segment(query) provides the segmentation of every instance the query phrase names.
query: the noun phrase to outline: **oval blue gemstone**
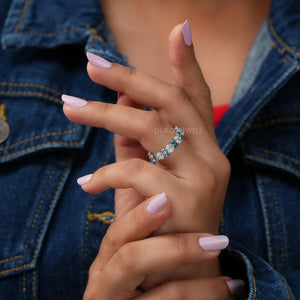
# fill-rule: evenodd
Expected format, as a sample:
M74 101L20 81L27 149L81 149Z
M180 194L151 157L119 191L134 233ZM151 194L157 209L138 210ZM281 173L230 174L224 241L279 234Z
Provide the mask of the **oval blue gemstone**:
M169 156L169 152L166 150L164 149L160 152L162 153L164 157L168 157Z

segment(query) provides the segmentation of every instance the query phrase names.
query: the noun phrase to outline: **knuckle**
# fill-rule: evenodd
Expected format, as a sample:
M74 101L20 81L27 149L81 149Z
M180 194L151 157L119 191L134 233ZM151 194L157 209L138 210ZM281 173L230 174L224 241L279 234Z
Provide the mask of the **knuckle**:
M124 244L126 245L122 246L120 250L115 254L114 258L114 262L116 266L117 269L123 273L134 269L135 261L139 261L136 259L138 254L134 247L130 244Z
M231 172L231 166L229 161L225 155L223 154L222 153L223 157L222 170L221 169L223 177L227 178L228 179L229 179Z
M108 247L112 249L117 249L117 248L119 245L120 241L119 237L118 230L115 229L116 225L115 224L117 223L112 223L114 224L111 224L107 230L107 231L103 239L102 244L104 244ZM101 249L100 247L100 249L99 252Z
M164 108L169 108L178 107L181 101L185 100L187 97L182 88L178 86L174 86L170 85L165 91L164 96L163 94L164 104ZM176 102L176 106L175 104Z
M136 75L137 73L136 69L135 69L128 67L124 67L123 70L121 78L122 78L123 88L122 93L127 94L127 88L128 84L127 83L131 81Z
M92 263L89 269L88 273L88 277L91 278L93 277L96 272L96 269L94 263Z
M190 253L188 245L189 243L188 237L183 234L179 234L174 237L175 250L176 249L178 254L180 258L184 259L188 257Z
M147 138L153 134L153 130L155 130L155 128L159 127L160 123L159 115L155 112L151 111L152 112L147 112L143 121L143 128L141 128L141 134L138 138L142 143L143 139Z
M171 93L173 99L169 99L173 102L171 104L175 103L171 100L177 99L182 100L180 101L188 99L187 98L187 96L181 87L177 86L174 86L172 91L172 95Z
M146 162L142 160L137 158L134 158L127 161L128 163L126 167L129 173L129 174L134 175L141 174L144 170L146 166Z
M229 179L231 172L231 166L229 161L227 157L220 151L219 155L215 157L215 171L217 184L219 184L220 180L222 182L227 182Z
M100 104L99 109L100 109L102 114L110 113L108 112L110 111L112 107L111 104L103 102L101 102L101 106Z

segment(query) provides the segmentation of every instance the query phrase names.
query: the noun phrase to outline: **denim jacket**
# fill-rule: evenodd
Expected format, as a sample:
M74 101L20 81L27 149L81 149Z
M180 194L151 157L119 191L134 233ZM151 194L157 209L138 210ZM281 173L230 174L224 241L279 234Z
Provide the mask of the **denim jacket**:
M116 93L94 83L87 77L85 51L91 51L111 61L126 64L124 57L116 51L106 27L99 0L2 0L0 14L1 39L0 60L0 120L11 127L8 138L0 143L0 299L81 299L85 288L89 266L97 254L100 242L114 216L113 190L109 190L98 195L85 194L77 185L76 179L114 161L113 135L104 130L73 124L63 115L60 97L62 93L99 101L115 102ZM259 60L250 72L243 73L245 85L240 86L238 100L226 114L217 127L216 132L221 149L228 157L232 166L232 173L226 198L220 232L228 235L231 241L230 247L222 253L221 260L226 274L247 281L249 300L295 299L300 296L300 206L300 145L297 141L300 131L300 2L296 0L273 0L272 7L261 41L264 47L249 54L249 61Z

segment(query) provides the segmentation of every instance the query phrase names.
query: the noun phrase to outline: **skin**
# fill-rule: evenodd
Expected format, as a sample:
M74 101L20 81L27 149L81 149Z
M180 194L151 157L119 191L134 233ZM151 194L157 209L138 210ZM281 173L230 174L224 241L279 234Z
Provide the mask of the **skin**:
M122 93L117 105L93 102L81 108L64 105L64 112L72 122L105 128L115 133L116 157L116 164L104 167L95 172L90 181L82 187L88 193L98 193L109 188L116 188L116 212L118 221L124 218L147 198L156 193L165 192L172 202L173 210L167 221L155 230L154 235L163 236L168 233L187 232L202 232L217 233L230 172L229 163L220 150L214 133L212 104L223 104L229 102L254 37L266 15L267 1L260 8L259 13L252 14L259 4L257 0L253 6L247 0L248 5L233 5L235 1L225 1L222 7L213 6L219 1L205 2L206 6L197 6L195 1L189 1L196 6L182 6L176 0L176 5L168 6L174 17L163 21L158 13L168 1L163 2L154 1L153 9L147 6L146 1L128 1L128 12L118 0L103 1L103 5L108 21L120 50L129 55L129 62L137 67L136 71L114 64L110 69L102 69L88 63L88 72L92 80ZM192 262L186 256L186 265L170 270L157 269L138 283L146 293L139 299L152 299L151 294L158 296L166 295L164 288L184 279L190 279L181 284L176 284L181 292L190 292L189 296L178 299L191 299L195 295L212 293L218 284L212 280L220 277L218 258L205 262ZM201 129L196 132L187 132L183 141L172 155L154 166L147 162L145 149L155 153L175 135L169 131L174 126ZM173 29L168 39L166 33L174 20L184 15L188 15L196 30L193 34L197 50L184 44L180 25ZM136 32L137 15L129 15L135 12L147 12L147 22ZM89 278L99 278L95 281L108 283L107 278L93 276L100 270L92 266ZM89 299L98 299L99 291L87 287ZM131 5L146 5L143 10L130 10ZM106 299L112 299L116 287L111 284L111 289ZM135 32L132 43L125 43L130 32ZM234 26L223 22L236 16ZM199 284L198 279L209 280L210 284ZM249 29L245 37L240 34L248 25ZM152 108L151 113L143 110L145 105ZM230 77L221 71L231 69ZM169 41L169 52L165 48L165 40ZM238 24L243 21L243 27L240 33ZM117 2L120 15L115 15ZM257 16L253 23L250 14ZM154 129L159 129L160 134L155 134ZM236 44L237 38L241 38L240 42ZM201 61L201 70L197 61ZM127 299L122 296L115 299ZM239 7L238 14L234 7ZM191 285L187 290L185 284ZM144 38L147 43L140 42ZM121 31L126 30L127 36ZM104 252L100 249L99 256ZM154 44L154 49L148 46ZM128 45L136 46L131 49Z
M72 122L105 128L116 133L115 143L117 160L115 164L105 166L96 171L89 182L81 186L87 193L98 193L110 188L116 189L115 206L117 218L120 218L128 213L137 205L154 194L164 191L172 202L174 208L167 222L157 230L156 234L183 232L206 232L217 234L230 170L228 161L221 151L216 141L214 130L211 100L208 87L203 78L200 67L195 59L193 46L185 46L180 25L174 28L170 35L170 57L175 84L169 84L143 72L115 64L110 69L103 69L88 63L88 72L92 80L124 94L115 105L92 101L80 108L64 105L64 113ZM218 259L207 262L192 264L164 272L162 271L147 277L142 286L143 290L148 290L165 282L193 278L210 278L221 276ZM184 139L173 154L154 166L146 160L145 149L156 152L175 135L170 130L176 125L188 129L198 128L197 132L186 132ZM152 107L152 111L141 110L141 105ZM155 134L153 128L162 132L167 128L166 134Z
M178 281L170 282L145 293L140 292L139 287L147 275L157 270L163 270L179 266L185 263L191 263L207 261L217 257L221 251L205 251L199 246L198 239L210 235L197 233L165 235L150 237L151 233L161 226L171 214L171 207L170 202L159 212L151 215L147 210L147 206L152 199L151 198L133 209L126 215L117 220L109 229L103 241L98 255L90 268L89 281L83 299L88 300L102 300L107 299L111 300L126 299L148 300L169 299L183 299L228 300L233 299L225 282L231 279L227 277L219 277L211 279L201 279L186 281ZM205 292L199 293L199 287Z
M185 1L179 0L155 0L151 1L143 0L101 0L108 24L112 31L118 47L121 52L129 57L129 63L138 69L157 77L169 83L172 79L172 73L168 53L168 36L174 25L188 19L191 25L193 33L193 42L195 47L196 57L201 67L204 77L210 88L213 105L229 104L231 100L249 51L259 29L266 18L270 8L270 0L189 0Z

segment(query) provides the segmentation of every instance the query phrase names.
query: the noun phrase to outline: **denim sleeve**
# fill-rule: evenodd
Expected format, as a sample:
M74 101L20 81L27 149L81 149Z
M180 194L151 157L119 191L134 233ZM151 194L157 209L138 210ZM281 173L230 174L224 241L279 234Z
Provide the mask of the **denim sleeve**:
M289 272L285 273L284 276L279 273L265 261L253 253L244 248L240 245L231 241L230 247L226 250L222 252L220 257L224 275L237 279L242 279L245 281L247 289L248 300L296 300L296 299L291 289L293 283L293 279L296 286L297 277L297 273ZM291 279L290 283L291 287L287 284L287 278Z

